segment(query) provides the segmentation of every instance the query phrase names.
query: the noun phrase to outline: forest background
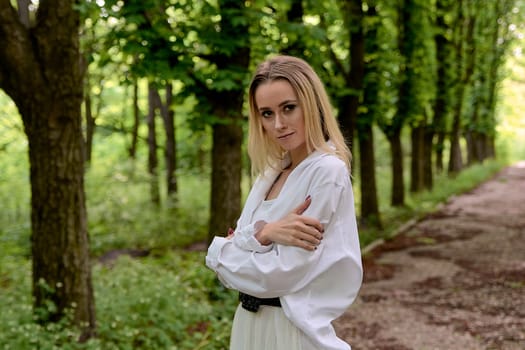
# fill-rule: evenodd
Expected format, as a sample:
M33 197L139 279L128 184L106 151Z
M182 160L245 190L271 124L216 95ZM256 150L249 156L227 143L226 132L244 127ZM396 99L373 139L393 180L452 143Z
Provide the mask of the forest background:
M247 115L245 97L247 84L255 65L271 54L286 53L302 57L314 66L326 84L342 128L353 153L353 180L362 247L389 236L406 221L423 216L453 194L468 190L507 164L525 158L525 122L521 114L525 106L523 42L525 3L520 0L480 0L272 1L157 1L1 1L0 6L0 243L0 343L4 349L226 349L237 294L224 289L205 266L203 249L214 234L224 234L234 224L252 180L245 150Z

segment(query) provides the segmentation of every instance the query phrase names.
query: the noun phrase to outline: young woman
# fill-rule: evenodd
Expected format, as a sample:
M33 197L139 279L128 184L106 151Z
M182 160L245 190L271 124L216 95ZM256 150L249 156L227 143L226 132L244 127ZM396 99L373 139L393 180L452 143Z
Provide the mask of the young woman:
M351 347L337 336L331 322L342 314L355 299L362 282L362 265L349 171L350 154L334 116L324 87L317 75L305 61L291 56L278 56L265 61L258 68L249 87L250 111L248 149L252 164L252 170L257 179L250 192L234 233L224 237L215 237L208 250L206 265L214 270L225 286L238 290L241 302L235 314L229 350L319 350L347 350Z

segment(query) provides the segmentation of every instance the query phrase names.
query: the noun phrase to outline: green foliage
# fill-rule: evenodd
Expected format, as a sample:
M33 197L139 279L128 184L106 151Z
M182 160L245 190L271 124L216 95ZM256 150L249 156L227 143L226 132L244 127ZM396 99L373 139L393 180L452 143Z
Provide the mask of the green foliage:
M23 133L22 122L12 101L0 91L0 115L6 116L0 119L0 236L0 245L2 254L16 254L27 255L29 251L29 236L30 232L29 211L29 173L27 149L27 143Z
M30 265L26 259L0 256L0 287L3 297L0 301L0 343L3 349L144 349L177 349L184 350L207 349L228 349L229 330L236 305L236 293L224 289L217 281L214 273L203 266L204 254L173 251L162 256L135 260L124 256L108 265L95 264L93 272L94 287L97 300L98 337L84 344L77 344L78 331L67 327L67 320L43 326L33 322L30 293Z
M164 247L183 246L205 238L208 218L209 183L205 172L201 174L186 174L181 170L178 199L163 198L167 205L159 207L149 201L149 175L142 164L146 164L145 155L139 154L135 161L122 159L124 147L123 138L118 135L114 135L96 143L96 155L94 163L86 174L86 186L89 227L92 252L97 255L109 250L119 248L160 249Z

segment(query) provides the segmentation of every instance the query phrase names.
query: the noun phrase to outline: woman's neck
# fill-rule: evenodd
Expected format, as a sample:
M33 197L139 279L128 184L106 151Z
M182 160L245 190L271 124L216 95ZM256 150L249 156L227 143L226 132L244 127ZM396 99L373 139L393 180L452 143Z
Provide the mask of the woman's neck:
M303 160L307 158L308 154L308 152L305 145L305 147L300 147L299 149L293 150L289 152L290 162L291 163L286 166L286 169L288 169L292 170L300 164Z

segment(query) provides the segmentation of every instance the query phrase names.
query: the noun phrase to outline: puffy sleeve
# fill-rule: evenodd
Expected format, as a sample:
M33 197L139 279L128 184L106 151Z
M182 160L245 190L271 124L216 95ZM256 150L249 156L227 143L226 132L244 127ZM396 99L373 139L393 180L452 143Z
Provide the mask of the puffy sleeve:
M255 238L255 234L259 228L256 223L252 223L241 228L238 226L235 232L235 234L232 240L233 244L240 249L250 251L261 253L268 252L273 248L273 244L267 245L263 245Z
M308 281L307 275L312 266L316 265L321 255L322 247L313 252L303 250L299 248L275 244L270 251L263 253L241 249L231 241L218 237L211 242L205 264L217 273L221 281L226 287L236 289L249 294L263 298L276 297L291 293L302 288Z
M214 239L208 250L206 261L207 266L214 270L226 287L232 288L261 298L278 297L299 291L323 273L342 260L347 259L349 255L354 255L359 248L352 247L347 239L343 237L349 226L341 222L349 218L353 215L355 224L355 213L347 210L353 210L353 204L348 206L353 200L348 173L338 168L328 167L318 174L314 174L314 180L310 182L308 191L312 198L312 202L304 215L315 217L325 226L323 241L315 251L308 251L301 248L276 244L267 252L248 251L233 241L219 238Z

